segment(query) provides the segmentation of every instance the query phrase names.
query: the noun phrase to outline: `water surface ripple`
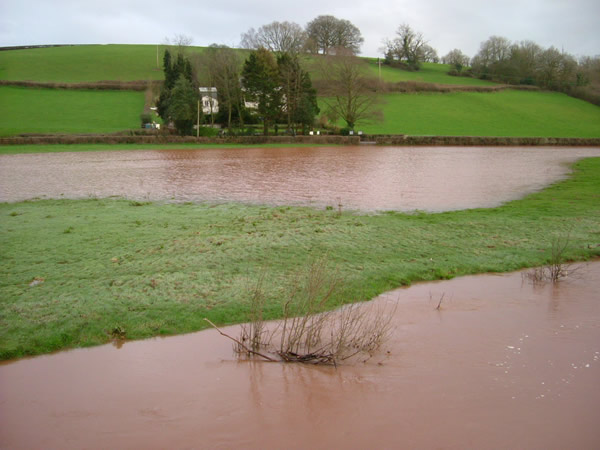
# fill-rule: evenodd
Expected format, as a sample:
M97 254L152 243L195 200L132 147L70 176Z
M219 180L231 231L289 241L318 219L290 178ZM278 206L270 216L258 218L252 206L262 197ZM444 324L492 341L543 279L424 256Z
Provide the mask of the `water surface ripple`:
M335 368L235 360L230 341L211 330L186 335L96 347L0 364L0 448L20 449L43 448L69 449L146 448L333 449L401 448L414 449L600 449L600 299L600 261L584 265L576 272L577 276L557 284L533 285L523 280L520 273L463 277L447 281L419 284L387 293L373 301L384 307L398 305L393 318L394 332L382 351L366 362L358 361ZM235 336L238 326L223 330ZM441 310L435 308L444 294Z
M34 198L75 198L116 196L139 200L238 202L277 205L336 206L341 203L344 208L368 211L385 210L414 210L437 211L496 206L542 188L568 174L567 164L583 157L600 155L600 148L480 147L391 147L360 146L356 147L216 149L188 150L151 150L0 155L0 201L17 201Z

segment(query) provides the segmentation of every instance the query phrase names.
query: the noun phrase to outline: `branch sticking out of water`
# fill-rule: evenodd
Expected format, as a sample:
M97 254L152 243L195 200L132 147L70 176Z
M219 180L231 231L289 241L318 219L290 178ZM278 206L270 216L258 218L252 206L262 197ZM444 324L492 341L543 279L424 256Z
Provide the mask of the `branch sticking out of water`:
M350 304L333 311L326 311L327 304L341 283L336 273L329 270L324 258L311 263L304 276L296 276L283 307L283 318L278 327L270 334L264 343L262 338L266 335L262 321L262 293L259 285L249 293L251 298L249 319L250 323L242 326L240 337L236 339L220 331L213 323L206 319L218 332L236 343L234 350L239 354L257 356L270 361L277 360L265 353L278 356L280 361L331 365L335 365L361 353L371 356L378 350L391 331L391 321L396 309L390 312L373 304ZM258 336L251 331L258 330Z
M223 336L233 341L240 347L244 349L247 353L256 355L265 359L266 360L275 362L276 360L262 353L252 350L245 345L237 339L227 334L222 331L211 321L207 318L203 318L206 321Z

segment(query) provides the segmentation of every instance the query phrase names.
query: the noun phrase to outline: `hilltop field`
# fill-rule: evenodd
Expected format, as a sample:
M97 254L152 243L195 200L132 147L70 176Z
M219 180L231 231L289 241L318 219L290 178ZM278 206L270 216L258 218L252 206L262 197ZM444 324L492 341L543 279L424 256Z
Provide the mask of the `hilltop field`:
M505 90L500 92L400 93L387 93L380 95L380 107L384 113L382 122L358 123L358 129L370 134L449 135L532 137L600 137L600 107L554 92ZM0 137L29 133L109 133L139 128L139 117L148 101L146 93L138 91L75 90L6 86L0 86ZM0 82L14 82L73 83L111 81L157 81L163 78L161 67L164 48L151 45L87 45L0 51ZM388 82L434 83L438 85L479 87L494 86L491 82L470 78L448 76L448 65L425 63L419 72L410 72L386 66L381 66L381 80ZM364 58L365 72L374 78L380 77L376 59ZM314 65L311 57L306 57L306 67L310 70ZM203 52L202 48L190 47L190 54Z

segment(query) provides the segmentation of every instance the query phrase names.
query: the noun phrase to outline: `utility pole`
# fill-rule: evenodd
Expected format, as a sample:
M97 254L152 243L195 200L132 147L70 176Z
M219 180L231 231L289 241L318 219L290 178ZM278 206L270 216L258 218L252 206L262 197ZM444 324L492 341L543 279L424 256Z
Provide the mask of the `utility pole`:
M200 100L198 100L197 120L197 138L199 138L199 128L200 110Z

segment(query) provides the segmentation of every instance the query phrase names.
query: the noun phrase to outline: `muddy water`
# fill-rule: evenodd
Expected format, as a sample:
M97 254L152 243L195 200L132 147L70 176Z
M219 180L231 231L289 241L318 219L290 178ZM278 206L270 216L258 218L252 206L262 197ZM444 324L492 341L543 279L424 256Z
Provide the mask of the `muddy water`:
M0 201L15 201L39 197L68 198L121 196L136 199L188 201L233 201L282 205L336 206L341 202L344 208L364 210L421 210L436 211L495 206L542 188L566 175L568 170L566 164L585 156L600 156L600 148L461 148L421 147L416 148L363 146L359 147L176 150L0 155Z
M211 330L188 335L77 350L0 365L0 448L248 448L373 448L600 449L600 261L583 266L572 279L559 284L534 286L522 280L521 274L471 276L448 281L423 284L387 293L374 301L387 305L398 304L394 320L394 333L383 351L368 361L336 368L236 361L229 341ZM434 309L444 293L440 311Z

